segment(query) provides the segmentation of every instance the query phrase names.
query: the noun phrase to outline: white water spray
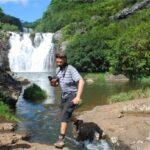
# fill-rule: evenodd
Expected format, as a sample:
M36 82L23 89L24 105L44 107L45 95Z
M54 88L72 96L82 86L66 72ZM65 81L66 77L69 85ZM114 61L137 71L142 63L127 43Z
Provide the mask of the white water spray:
M54 45L52 42L52 38L53 34L51 33L35 33L35 35L31 35L31 33L11 33L10 40L10 48L11 46L9 53L9 60L11 71L16 72L46 72L50 71L50 69L54 67L54 57L55 53L54 49Z

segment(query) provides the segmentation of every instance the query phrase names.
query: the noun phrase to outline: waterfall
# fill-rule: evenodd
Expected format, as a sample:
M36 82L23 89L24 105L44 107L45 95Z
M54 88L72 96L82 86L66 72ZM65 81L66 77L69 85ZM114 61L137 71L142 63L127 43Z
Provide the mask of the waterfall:
M11 71L16 72L46 72L50 71L51 68L54 67L54 57L55 53L54 49L54 45L52 42L52 38L53 34L51 33L34 33L36 34L30 33L16 33L12 32L10 38L9 43L10 41L10 49L8 57L9 57L9 60Z

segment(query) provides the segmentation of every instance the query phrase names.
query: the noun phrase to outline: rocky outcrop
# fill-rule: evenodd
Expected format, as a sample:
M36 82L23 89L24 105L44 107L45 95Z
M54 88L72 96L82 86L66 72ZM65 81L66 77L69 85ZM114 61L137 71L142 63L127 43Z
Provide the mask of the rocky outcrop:
M67 46L68 46L69 42L68 40L64 41L63 40L63 36L62 32L64 31L60 30L56 32L53 37L53 41L55 44L55 48L56 52L65 51Z
M130 8L126 8L121 11L114 16L115 19L123 19L134 13L139 10L147 7L150 7L150 0L145 0L143 1L135 4Z
M143 150L149 150L150 148L150 115L149 111L150 109L149 104L150 98L144 98L146 99L141 99L125 102L116 103L111 105L98 106L96 107L91 111L82 112L79 118L84 120L86 122L94 122L98 124L104 131L116 148L121 149L127 149L138 150L136 149Z
M0 31L0 68L3 70L10 70L9 66L8 57L8 51L10 47L9 46L8 40L10 35L9 33L2 31Z
M0 96L6 98L3 98L4 102L12 106L14 108L17 101L21 91L21 86L20 82L17 81L12 77L13 75L14 74L10 72L9 62L8 58L9 48L9 39L10 33L2 31L0 31Z

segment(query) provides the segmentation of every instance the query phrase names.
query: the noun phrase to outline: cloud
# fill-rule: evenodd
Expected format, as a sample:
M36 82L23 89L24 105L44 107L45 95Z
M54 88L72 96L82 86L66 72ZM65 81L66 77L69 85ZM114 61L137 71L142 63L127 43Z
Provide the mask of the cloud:
M26 5L28 2L28 0L0 0L0 3L6 3L10 2L19 3L23 5Z

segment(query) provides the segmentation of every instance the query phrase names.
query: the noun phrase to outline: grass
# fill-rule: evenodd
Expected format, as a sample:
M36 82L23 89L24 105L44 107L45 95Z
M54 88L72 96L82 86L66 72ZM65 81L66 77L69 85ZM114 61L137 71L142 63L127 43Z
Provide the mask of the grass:
M100 81L105 81L105 78L103 73L83 73L83 76L85 80L87 79L91 79L95 81L99 80Z
M8 105L7 105L3 103L1 97L0 100L0 120L4 120L11 121L19 122L20 120L16 117L14 117L16 116L12 114L11 110Z
M143 88L137 90L133 90L128 92L124 92L114 95L113 95L109 98L109 102L112 103L121 102L125 101L130 100L141 98L146 98L150 97L150 88L148 87L146 88L143 89Z
M142 85L145 86L149 86L150 88L150 77L142 77L144 78L139 79Z

